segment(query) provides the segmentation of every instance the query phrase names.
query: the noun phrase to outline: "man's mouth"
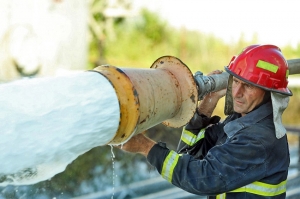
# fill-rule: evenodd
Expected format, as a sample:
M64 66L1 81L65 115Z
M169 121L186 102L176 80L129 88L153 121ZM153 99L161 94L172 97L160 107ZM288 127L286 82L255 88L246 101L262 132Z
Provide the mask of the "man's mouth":
M236 104L241 105L245 103L241 100L238 100L236 99L234 100Z

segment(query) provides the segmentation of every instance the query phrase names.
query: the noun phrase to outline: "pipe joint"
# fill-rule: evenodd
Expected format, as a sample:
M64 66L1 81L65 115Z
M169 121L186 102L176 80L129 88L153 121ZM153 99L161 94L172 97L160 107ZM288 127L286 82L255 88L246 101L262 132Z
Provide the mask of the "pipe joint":
M214 78L213 78L209 76L204 76L202 72L198 71L197 71L194 76L198 89L198 99L201 100L202 100L204 96L211 92L215 89L215 82Z
M171 127L180 127L186 124L191 119L195 112L198 100L197 90L193 75L187 66L177 58L170 56L165 56L156 60L149 69L119 68L107 65L97 67L93 70L105 76L110 81L114 88L118 97L120 109L120 124L115 136L108 144L121 144L125 142L134 135L142 132L160 123L164 124Z

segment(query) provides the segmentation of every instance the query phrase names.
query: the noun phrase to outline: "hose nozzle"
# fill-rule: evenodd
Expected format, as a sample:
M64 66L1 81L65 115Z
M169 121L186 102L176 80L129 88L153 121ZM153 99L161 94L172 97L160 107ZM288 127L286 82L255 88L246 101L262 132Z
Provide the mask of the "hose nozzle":
M195 81L197 85L198 95L198 99L201 100L202 100L204 96L211 92L218 91L226 88L229 75L227 72L224 72L220 74L216 74L208 76L204 76L202 72L198 71L197 71L194 76Z

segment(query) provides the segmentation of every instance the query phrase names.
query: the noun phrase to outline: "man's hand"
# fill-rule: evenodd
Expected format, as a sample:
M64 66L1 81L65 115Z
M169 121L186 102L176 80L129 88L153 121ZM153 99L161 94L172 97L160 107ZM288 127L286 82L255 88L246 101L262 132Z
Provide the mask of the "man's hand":
M147 157L148 154L150 150L156 143L156 142L147 137L141 133L134 136L122 146L119 146L117 147L125 151L133 153L139 153Z

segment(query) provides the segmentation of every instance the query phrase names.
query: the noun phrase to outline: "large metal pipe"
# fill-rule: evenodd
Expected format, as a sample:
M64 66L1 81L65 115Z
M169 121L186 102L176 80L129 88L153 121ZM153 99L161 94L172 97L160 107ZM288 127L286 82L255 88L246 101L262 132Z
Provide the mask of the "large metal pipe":
M192 73L186 65L177 58L170 56L165 56L156 60L149 69L118 68L113 66L108 65L96 67L93 71L98 72L107 78L114 87L118 97L120 106L120 120L119 127L114 138L109 144L120 144L125 142L132 136L142 132L162 122L166 125L172 127L180 127L187 123L193 115L195 111L198 99L197 88Z
M288 65L289 69L289 74L291 75L296 74L300 74L300 59L289 59L291 60L287 60Z
M226 88L229 74L225 72L221 74L217 74L209 76L204 76L200 71L195 76L200 84L198 90L194 80L194 76L186 65L182 61L175 57L169 56L165 56L156 60L149 69L118 68L114 66L105 65L97 67L91 71L98 72L107 78L113 86L117 94L120 107L120 121L119 126L114 138L107 144L120 144L125 142L132 136L142 132L160 123L164 124L171 127L180 127L186 124L192 117L196 109L197 103L202 97L211 92L217 91ZM300 59L288 60L290 74L300 74Z

